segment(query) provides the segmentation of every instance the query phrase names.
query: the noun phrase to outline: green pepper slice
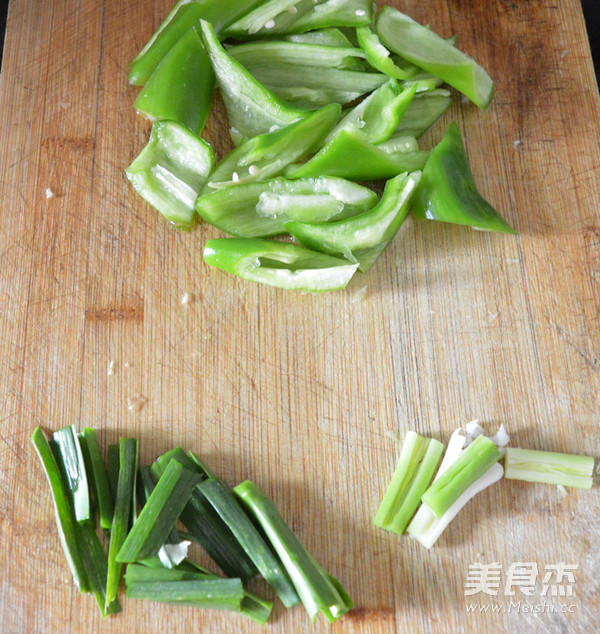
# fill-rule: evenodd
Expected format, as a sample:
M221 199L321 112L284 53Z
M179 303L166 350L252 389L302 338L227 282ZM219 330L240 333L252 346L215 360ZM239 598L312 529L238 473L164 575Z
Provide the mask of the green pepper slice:
M210 176L209 181L203 190L203 194L209 193L213 190L234 184L264 180L278 176L292 163L307 155L315 146L319 146L339 117L341 107L337 104L330 104L320 110L312 113L303 119L276 131L254 137L238 147L225 157Z
M173 47L160 63L134 102L134 109L152 120L170 120L178 122L200 135L210 110L215 78L210 59L196 30L192 28Z
M231 127L239 138L246 139L283 127L307 115L307 111L290 106L285 103L253 77L240 63L227 53L220 43L212 26L203 20L201 24L203 42L210 57L228 114Z
M405 62L401 65L395 63L391 56L390 51L384 47L376 33L372 29L370 25L357 28L356 32L359 45L365 51L367 60L374 68L387 75L395 79L406 80L410 79L420 71L416 65Z
M263 182L240 184L224 188L207 195L199 197L196 203L196 210L203 219L226 233L244 238L266 237L284 233L284 223L291 219L311 222L345 218L369 209L377 203L377 197L374 192L353 182L338 178L323 176L317 178L301 179L294 181L278 178Z
M213 166L213 151L207 143L180 124L169 121L160 121L153 125L149 141L140 154L126 170L126 175L138 193L161 213L168 221L181 228L191 227L195 216L194 204Z
M491 103L494 93L494 84L485 70L470 57L427 28L389 6L384 6L378 14L375 25L377 34L384 46L410 62L438 77L461 92L482 109L486 109Z
M449 108L452 103L451 95L449 91L444 89L439 89L428 92L417 93L401 119L395 131L394 136L406 136L419 137L427 131L444 113Z
M390 152L380 148L369 141L367 137L360 130L350 129L343 129L337 135L306 163L289 167L285 172L285 176L292 179L299 178L316 177L323 174L345 178L352 180L374 180L391 178L405 171L415 171L423 168L429 155L428 151L405 152L407 151Z
M373 3L369 0L317 0L269 0L232 24L225 30L225 34L239 39L261 36L300 33L331 27L356 27L370 23L373 16Z
M171 49L190 28L194 27L199 28L201 19L205 19L212 24L217 34L224 28L260 4L263 0L202 0L195 1L184 0L179 0L153 35L134 60L130 62L129 83L140 86L146 83L158 65Z
M342 255L351 261L358 262L360 271L367 271L394 237L408 215L412 198L420 179L421 173L415 172L411 174L403 173L388 181L379 204L370 210L347 219L328 223L301 223L294 221L286 222L285 227L290 234L307 247L330 254Z
M258 282L279 288L312 292L321 292L342 289L347 285L358 265L339 258L312 251L297 245L262 239L222 238L207 241L204 251L204 261L208 264L234 274L246 280Z
M507 233L517 233L480 194L477 189L468 160L460 131L456 123L452 121L442 141L433 150L423 170L423 174L414 199L414 216L419 219L436 220L470 226L477 229Z

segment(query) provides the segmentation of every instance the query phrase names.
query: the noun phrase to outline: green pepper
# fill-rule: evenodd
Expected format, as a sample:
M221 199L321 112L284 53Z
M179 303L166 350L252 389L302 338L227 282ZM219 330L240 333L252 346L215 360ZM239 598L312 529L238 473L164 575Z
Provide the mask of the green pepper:
M363 26L356 29L359 46L365 51L368 62L377 70L393 78L403 80L407 80L411 78L419 72L419 68L413 64L407 62L396 64L392 58L389 50L384 47L376 33L372 30L371 26Z
M400 91L396 80L390 79L347 113L331 132L326 140L326 144L343 129L359 129L371 143L378 144L390 138L410 105L416 92L416 86L412 86Z
M478 192L471 170L460 131L456 123L452 121L442 141L433 149L423 170L423 174L414 199L414 216L419 219L436 220L470 226L477 229L509 233L517 233L501 217L498 213Z
M256 64L248 63L246 67L252 76L280 98L298 107L313 109L333 102L344 104L376 89L388 80L387 76L380 73L366 72L362 70L352 70L306 64L300 63L301 57L297 63L288 63L276 61ZM328 60L334 64L338 58L338 54L330 54L317 59L317 55L313 53L312 58L320 64ZM359 50L357 49L338 49L334 47L317 47L322 51ZM317 45L296 45L314 49Z
M330 104L320 110L312 113L303 119L273 132L256 136L245 142L225 157L210 176L209 181L202 194L239 182L243 183L269 179L282 174L286 167L308 154L312 148L321 144L323 140L338 118L341 110L339 104Z
M400 56L441 79L461 92L482 109L487 108L491 102L494 94L494 84L485 70L470 57L430 30L389 6L384 6L376 18L376 32L381 41L386 47Z
M311 44L317 44L325 46L331 46L344 48L353 47L352 42L344 35L340 29L332 27L298 34L294 34L281 36L281 39L292 42Z
M145 46L130 64L130 71L129 80L132 85L144 85L159 64L171 49L190 28L195 27L199 28L201 19L205 19L212 24L217 33L255 7L263 2L262 0L200 0L179 0Z
M291 220L284 225L290 234L307 247L330 254L341 255L354 262L358 262L361 271L367 271L394 237L409 213L411 200L421 177L421 172L400 174L387 182L380 203L370 210L347 219L335 222L315 223L301 223Z
M288 64L311 67L359 70L365 69L362 61L365 57L364 51L351 46L345 47L280 40L268 40L264 41L252 42L229 47L226 52L251 71L258 66L280 64ZM290 83L295 82L295 77L289 77Z
M213 166L213 151L207 143L180 124L169 121L160 121L153 125L149 141L140 154L126 170L126 175L138 193L168 220L178 227L190 227L195 217L194 204Z
M355 27L371 23L373 15L373 5L371 0L315 0L269 0L232 24L225 31L225 35L241 39L251 37L297 33L302 33L318 29L342 26Z
M347 285L358 265L339 258L312 251L300 246L270 240L234 238L221 238L207 241L204 251L204 261L208 264L234 274L246 280L259 282L279 288L312 292L321 292L342 289Z
M279 178L263 182L239 184L219 190L207 195L199 197L196 203L196 210L205 221L232 235L248 238L270 236L284 233L284 223L291 219L310 222L344 218L366 210L374 206L377 200L375 193L350 181L332 177L323 176L313 179L301 179L293 181Z
M415 152L419 150L416 138L412 136L394 135L384 142L377 144L378 148L392 154L398 152Z
M292 179L299 178L314 177L324 174L355 180L373 180L390 178L404 171L414 171L422 168L425 164L429 155L427 151L407 152L388 152L371 143L366 136L360 130L350 129L343 129L314 156L306 163L289 167L285 172L285 176Z
M286 104L259 82L238 62L227 53L220 43L213 28L209 23L202 21L201 25L203 42L210 57L226 108L231 126L237 138L246 139L283 127L307 115L307 110L294 108Z
M444 89L440 89L429 92L417 93L399 123L395 131L394 136L409 136L418 137L425 133L444 113L452 104L452 100L450 92Z
M157 67L133 104L135 109L152 120L170 120L178 122L200 135L210 110L215 78L210 59L196 30L192 28L172 48Z

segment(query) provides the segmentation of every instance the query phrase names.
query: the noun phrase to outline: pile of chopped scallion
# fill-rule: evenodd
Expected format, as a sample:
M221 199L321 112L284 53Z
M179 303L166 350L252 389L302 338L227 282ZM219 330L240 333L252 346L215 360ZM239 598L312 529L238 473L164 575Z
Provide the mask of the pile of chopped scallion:
M400 535L406 532L428 549L432 547L445 529L464 506L477 494L502 478L522 480L589 489L593 483L594 457L508 447L509 437L502 425L494 437L487 437L478 421L473 421L464 428L456 429L450 439L444 456L436 472L444 447L441 442L409 431L406 435L395 471L373 521L376 526ZM499 461L504 457L504 469Z
M355 273L369 270L398 232L411 210L415 218L455 223L486 231L515 232L477 191L458 126L452 121L441 141L430 150L419 147L419 139L452 104L451 87L485 111L494 96L494 82L479 64L456 46L456 37L444 38L388 5L378 10L370 0L179 0L144 48L130 64L129 82L141 88L133 107L154 123L149 142L125 172L137 192L175 226L190 229L199 217L232 237L209 240L204 247L204 262L243 278L281 288L315 292L343 289ZM235 149L216 163L212 148L201 136L211 108L214 86L218 87L229 118L229 132ZM385 183L381 197L364 184L367 180ZM287 235L293 242L269 239Z
M52 492L60 540L75 582L81 592L93 592L103 617L120 611L118 589L125 568L126 597L188 606L234 611L263 625L268 621L274 603L247 590L244 584L258 573L266 580L287 608L302 602L313 622L320 611L331 623L345 615L354 604L338 580L324 571L288 527L272 501L249 480L232 489L206 467L197 455L179 448L162 455L150 467L138 465L138 439L124 438L109 448L106 467L95 430L87 428L80 433L72 426L54 432L49 442L39 427L33 433L32 440L43 465ZM194 541L201 545L226 576L210 571L188 559L188 547Z

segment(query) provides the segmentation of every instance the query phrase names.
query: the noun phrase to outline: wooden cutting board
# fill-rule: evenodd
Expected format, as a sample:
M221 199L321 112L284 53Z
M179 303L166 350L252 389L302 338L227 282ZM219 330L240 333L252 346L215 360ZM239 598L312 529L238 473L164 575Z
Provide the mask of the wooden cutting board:
M11 0L0 88L0 300L0 404L0 629L5 632L259 632L263 629L236 616L125 600L120 615L101 621L92 598L76 592L58 542L49 490L28 438L36 425L52 430L71 423L96 427L105 446L123 435L139 437L144 464L176 444L198 451L231 485L249 477L271 495L294 530L323 566L341 580L358 606L332 632L593 632L600 622L600 493L502 480L468 505L432 550L374 528L370 523L393 470L405 432L410 428L446 441L454 428L478 417L492 430L504 422L516 446L600 455L600 333L600 101L579 2L405 1L394 4L443 35L458 34L459 45L487 68L498 86L495 101L485 114L459 100L426 141L435 143L452 117L460 123L479 188L520 232L518 237L482 233L447 225L407 221L394 242L369 274L355 277L346 291L317 296L281 291L245 282L202 264L203 242L219 233L204 225L189 233L175 231L133 193L122 171L145 144L150 126L131 109L137 90L127 84L127 64L170 9L170 1ZM470 565L499 562L503 569L497 596L464 596ZM572 597L545 598L542 587L546 566L576 564ZM533 596L509 595L505 586L512 563L536 562L539 572ZM278 603L269 631L287 633L312 629L302 607L286 611ZM221 109L204 134L220 154L227 148L227 133ZM540 613L517 612L510 602L543 607ZM491 606L488 613L468 613L467 604ZM330 631L320 619L312 631Z

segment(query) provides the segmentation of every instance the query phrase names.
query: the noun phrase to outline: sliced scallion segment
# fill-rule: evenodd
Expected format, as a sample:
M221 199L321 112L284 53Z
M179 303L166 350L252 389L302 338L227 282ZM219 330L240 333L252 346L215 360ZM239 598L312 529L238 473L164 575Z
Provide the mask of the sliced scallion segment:
M410 430L406 435L395 471L373 521L374 525L401 535L420 504L421 497L426 490L433 477L444 447L442 443L434 439L426 438Z
M103 617L120 611L120 604L116 598L111 602L107 604L106 597L108 567L106 555L93 526L89 524L83 524L78 527L78 538L81 552L82 552L84 564L91 591L94 595L101 613Z
M119 443L115 444L109 444L107 451L107 477L110 491L113 502L113 510L116 497L118 484L119 468Z
M229 528L223 521L218 514L199 489L195 487L188 503L183 509L180 518L190 533L225 573L228 577L238 577L245 581L254 576L258 571ZM179 447L161 456L151 467L152 474L158 479L166 469L171 459L175 459L186 468L193 471L199 472L193 460Z
M79 435L80 444L83 453L87 471L98 510L100 525L103 529L107 530L111 528L114 509L114 505L110 490L107 473L97 437L96 430L89 428L84 428Z
M124 563L132 562L157 555L160 549L165 543L183 509L188 502L194 488L202 479L196 474L184 468L179 462L172 460L162 475L148 499L117 555L117 561Z
M247 516L230 490L222 481L216 478L209 478L200 484L199 488L231 530L266 581L271 585L286 607L291 607L298 602L299 598L285 568L273 553Z
M439 518L459 499L462 494L500 459L501 455L493 441L482 435L477 437L447 470L437 479L433 483L422 496L422 502Z
M53 439L56 449L55 456L58 465L63 475L64 480L71 497L76 520L80 523L86 522L93 523L94 519L90 499L89 487L84 458L75 426L73 425L54 432Z
M90 587L78 539L78 528L70 498L49 444L41 429L37 426L32 435L31 440L37 452L49 483L53 499L59 538L75 583L81 592L88 592Z
M119 469L115 507L110 539L108 558L108 569L106 599L106 608L116 599L123 565L117 561L117 555L127 536L131 519L138 459L138 439L121 438L119 442Z
M574 487L587 489L591 488L593 481L594 458L589 456L576 455L518 448L507 448L504 459L505 477L509 479L516 479L531 482L545 483L568 487Z
M272 501L250 481L245 481L233 489L236 495L260 526L283 563L312 621L321 611L331 623L345 614L353 605L347 594L338 582L325 572L308 552L286 524Z

